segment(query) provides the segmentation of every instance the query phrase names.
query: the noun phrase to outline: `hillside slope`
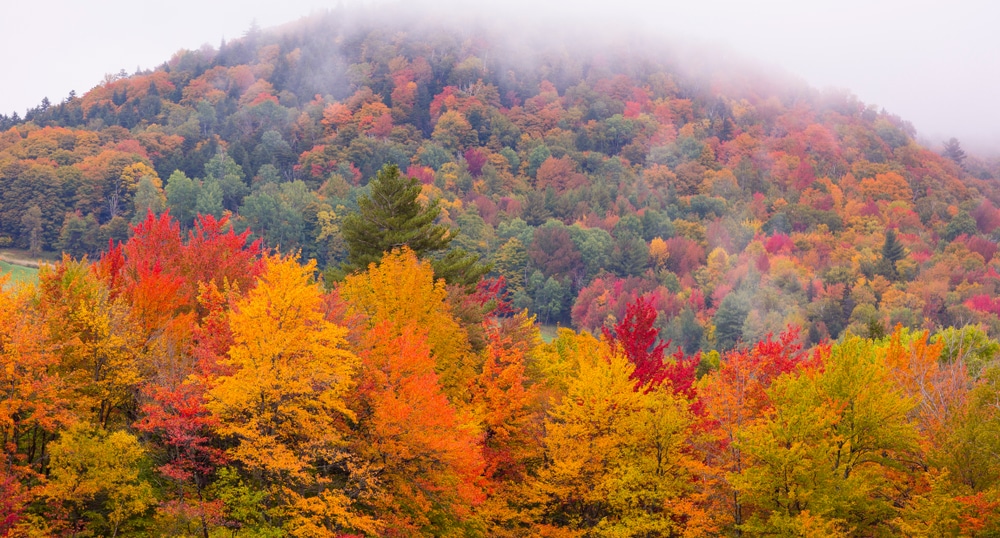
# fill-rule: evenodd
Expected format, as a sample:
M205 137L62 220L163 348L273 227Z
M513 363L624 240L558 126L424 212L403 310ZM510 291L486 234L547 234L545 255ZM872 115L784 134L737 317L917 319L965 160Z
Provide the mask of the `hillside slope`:
M851 331L864 335L897 325L930 328L978 322L1000 332L993 296L998 280L996 253L1000 195L990 174L916 145L909 124L844 94L822 93L737 66L705 66L649 39L597 39L588 45L567 45L561 39L511 38L503 29L436 22L430 16L404 22L385 21L376 13L329 12L277 30L255 30L218 48L180 52L155 71L114 77L88 92L30 112L25 120L6 118L0 145L0 239L20 246L95 255L111 240L123 240L148 210L169 212L189 229L197 214L230 215L238 230L248 228L268 245L316 259L321 267L334 267L347 255L338 228L378 169L391 162L424 184L424 198L441 200L443 222L461 231L456 243L494 264L494 276L504 275L515 306L528 308L542 321L595 330L624 316L626 303L641 295L653 297L664 333L686 351L731 348L738 340L755 341L790 324L802 326L813 343Z

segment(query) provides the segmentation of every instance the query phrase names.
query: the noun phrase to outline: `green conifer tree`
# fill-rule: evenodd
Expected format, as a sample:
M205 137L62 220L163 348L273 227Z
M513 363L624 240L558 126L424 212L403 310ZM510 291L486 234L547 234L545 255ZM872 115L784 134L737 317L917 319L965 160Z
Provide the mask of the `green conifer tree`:
M388 164L383 167L372 182L370 195L361 197L358 201L360 212L344 217L342 232L348 251L348 261L341 267L345 273L363 270L371 263L378 263L384 253L406 245L421 258L431 258L436 276L452 283L473 286L490 268L478 263L478 257L461 249L448 249L455 234L447 227L434 222L441 212L436 199L424 208L417 199L422 188L416 179L403 177L395 164Z
M903 246L898 240L894 229L887 229L885 236L885 240L881 250L881 259L878 264L879 273L891 280L895 280L898 276L895 263L905 257L905 251Z

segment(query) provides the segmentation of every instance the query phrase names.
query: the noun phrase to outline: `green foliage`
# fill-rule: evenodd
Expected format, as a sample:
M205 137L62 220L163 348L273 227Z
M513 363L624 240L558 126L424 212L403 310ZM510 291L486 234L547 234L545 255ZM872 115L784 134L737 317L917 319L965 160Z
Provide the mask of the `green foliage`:
M282 530L270 524L268 514L260 509L266 505L267 492L250 486L242 479L236 469L232 467L224 467L218 470L217 476L210 489L209 494L223 503L225 518L229 526L236 526L243 533L256 538L271 538L285 535Z
M417 200L422 188L415 179L402 177L396 165L386 165L370 185L370 195L361 197L358 202L360 211L344 218L342 229L348 252L348 259L344 267L345 272L362 270L372 263L377 263L386 252L405 246L414 251L420 258L447 250L453 238L452 232L445 226L434 223L441 211L436 200L425 207ZM457 283L467 286L474 285L490 268L479 264L477 257L459 249L452 249L433 261L436 274L450 283Z
M951 241L961 235L966 235L971 236L977 233L976 221L966 211L962 210L950 220L945 228L942 238L947 241Z
M788 534L806 518L816 518L832 532L846 536L852 529L864 529L868 532L885 532L897 509L891 501L895 486L887 477L885 470L905 471L913 453L917 451L917 431L907 419L915 404L890 381L886 365L876 352L872 341L849 337L833 347L821 373L779 378L767 392L774 403L774 413L752 424L740 438L740 447L751 460L751 466L734 479L735 486L746 499L760 508L743 528L752 534Z
M82 257L89 254L95 254L102 246L99 234L99 226L97 220L92 214L84 217L78 214L72 214L67 217L60 232L57 248L75 257Z
M742 340L744 323L750 310L750 304L748 298L742 293L731 293L723 299L715 315L714 321L716 328L715 336L717 349L721 351L729 350Z
M348 249L348 270L362 270L372 263L377 263L385 252L405 245L420 256L446 249L451 240L448 228L434 223L441 211L436 201L424 208L417 199L420 193L420 185L415 179L403 177L395 165L388 165L378 172L375 180L370 183L370 195L359 198L360 213L348 215L344 220L342 230Z
M887 229L885 236L885 240L881 249L881 258L879 262L879 272L890 279L894 279L898 277L898 272L896 268L896 263L904 258L906 253L902 244L900 244L893 229Z
M158 216L166 210L166 205L167 201L163 191L150 177L144 175L139 181L133 201L134 210L133 213L132 225L137 224L146 218L149 212Z
M222 194L222 206L226 209L232 211L236 210L248 192L242 167L235 162L227 153L220 151L205 164L205 175L207 184L209 178L214 179L217 183Z
M932 336L932 342L943 344L941 360L948 363L958 362L965 364L971 376L975 378L986 368L993 365L1000 354L1000 342L990 337L981 326L967 325L960 328L948 327L939 331Z
M167 207L171 210L171 215L179 221L182 226L188 227L192 225L196 215L199 196L199 189L197 184L189 178L184 172L177 170L172 173L168 179L165 189Z

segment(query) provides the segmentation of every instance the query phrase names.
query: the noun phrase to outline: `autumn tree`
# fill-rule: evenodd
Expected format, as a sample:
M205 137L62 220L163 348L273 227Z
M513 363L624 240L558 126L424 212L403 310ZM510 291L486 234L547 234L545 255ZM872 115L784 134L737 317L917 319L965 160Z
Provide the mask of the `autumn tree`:
M113 537L118 535L129 521L145 512L154 501L152 486L140 476L140 465L146 454L136 437L124 431L109 432L80 423L66 430L50 448L51 458L49 479L42 489L42 496L49 501L50 519L33 521L33 526L46 533L62 533L75 534L83 530L95 534L104 533Z
M738 437L738 443L748 458L747 465L734 480L736 489L759 510L750 517L743 529L753 533L794 533L812 518L819 518L810 524L821 525L832 533L846 535L852 529L887 530L898 511L898 481L919 467L915 460L917 432L908 415L915 404L892 381L887 363L878 359L870 340L849 337L833 347L823 362L823 371L808 371L800 375L779 378L767 392L775 411L751 423Z
M699 481L703 489L699 494L699 503L711 516L709 525L739 528L751 513L740 493L734 490L729 477L742 472L747 465L743 446L738 442L740 434L754 421L766 417L773 405L768 390L773 382L782 375L792 372L801 365L806 357L798 341L798 330L789 330L775 339L770 337L747 348L732 350L723 356L718 369L700 379L697 386L698 398L704 407L706 422L706 437L699 442L699 450L705 451L704 459L708 465L700 472Z
M212 430L219 426L204 405L204 387L194 383L187 383L174 387L150 385L144 392L148 400L142 407L143 418L135 423L135 427L155 441L153 445L161 463L156 469L162 476L173 483L173 491L167 493L176 499L169 506L168 513L177 513L196 521L203 537L209 536L210 522L218 521L221 510L218 501L207 497L206 491L217 468L226 461L223 450L213 445Z
M482 471L482 457L474 434L466 428L442 389L428 342L426 330L411 323L395 328L389 321L381 321L366 334L357 394L353 404L359 431L351 447L363 463L362 479L371 481L376 491L370 500L361 500L362 506L369 505L383 536L441 536L467 532L473 506L481 502L480 475Z
M481 441L488 497L478 511L492 536L521 536L530 529L530 521L519 509L523 504L526 490L531 488L531 480L543 460L543 451L541 446L543 413L538 387L531 384L526 371L526 349L531 351L530 340L518 339L518 333L535 340L539 339L532 319L521 314L510 317L505 325L493 325L488 330L488 343L482 371L476 379L472 391L472 403L484 430Z
M433 270L428 262L419 260L413 251L406 248L387 253L379 265L371 264L366 272L349 275L337 290L346 304L348 316L359 316L370 330L382 322L389 322L396 332L411 324L426 329L431 355L435 361L435 370L446 393L455 401L467 401L468 385L478 370L478 359L472 355L467 333L456 320L447 301L448 292L442 280L435 280Z
M53 268L43 268L39 274L39 310L47 326L48 343L58 356L58 371L72 389L74 411L78 417L106 427L114 419L124 419L135 407L135 393L143 371L145 359L141 332L126 302L111 295L105 284L91 270L85 262L74 261L66 257Z
M652 298L641 297L627 306L625 317L611 330L604 328L604 335L607 340L628 358L634 368L632 376L636 381L636 389L648 386L652 388L661 383L666 378L666 365L664 361L664 351L670 343L659 340L659 332L653 325L658 314L652 304Z
M9 533L25 514L31 491L30 485L39 478L46 465L49 453L48 446L62 429L76 422L71 400L73 387L67 385L59 372L59 356L48 349L47 326L32 304L37 298L34 292L5 290L6 276L0 275L0 384L3 388L0 392L0 534Z
M631 363L623 353L613 353L605 346L603 355L579 357L579 370L569 380L565 397L551 409L546 425L545 450L547 465L539 471L531 506L539 513L533 535L650 536L683 534L685 517L690 516L692 507L686 503L692 462L684 452L691 420L687 401L663 386L649 392L635 391Z
M242 466L269 493L261 509L282 521L287 531L296 537L356 529L372 531L370 519L354 515L343 490L331 487L339 470L345 467L345 426L355 416L345 403L359 359L345 348L345 330L324 319L319 285L311 281L314 264L300 265L295 258L270 257L255 288L234 305L228 317L234 343L222 363L232 372L215 377L206 396L206 407L217 422L216 432L231 443L226 455Z

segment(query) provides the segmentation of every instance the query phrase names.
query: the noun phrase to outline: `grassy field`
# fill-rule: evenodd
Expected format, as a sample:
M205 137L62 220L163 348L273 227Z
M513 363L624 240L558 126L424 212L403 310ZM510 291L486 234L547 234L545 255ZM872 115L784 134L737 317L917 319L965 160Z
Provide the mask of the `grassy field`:
M5 260L21 260L25 261L25 265L34 265L40 262L58 262L61 258L61 252L45 251L38 254L31 254L28 250L22 249L4 248L0 250L0 259Z
M7 286L12 286L19 282L37 282L38 269L16 265L13 265L3 261L0 261L0 273L10 275Z
M547 343L549 343L556 338L558 329L558 325L553 325L539 324L539 327L542 339Z

